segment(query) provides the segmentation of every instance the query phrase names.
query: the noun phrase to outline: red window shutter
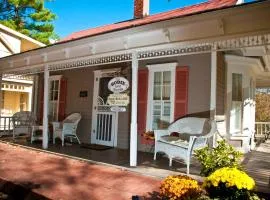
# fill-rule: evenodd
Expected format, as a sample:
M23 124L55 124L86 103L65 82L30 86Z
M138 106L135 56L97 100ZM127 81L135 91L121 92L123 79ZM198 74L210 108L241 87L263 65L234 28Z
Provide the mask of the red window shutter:
M138 72L138 119L137 117L138 125L138 134L141 136L146 130L147 111L147 107L148 91L148 69L140 69ZM144 137L141 137L141 142L143 144L147 143L147 142Z
M60 95L59 104L58 117L58 121L60 121L64 120L66 116L65 115L66 104L67 88L67 80L63 78L62 78L60 82Z
M175 102L174 119L176 120L186 115L187 115L188 101L188 85L189 71L188 67L177 67L176 70L175 89Z

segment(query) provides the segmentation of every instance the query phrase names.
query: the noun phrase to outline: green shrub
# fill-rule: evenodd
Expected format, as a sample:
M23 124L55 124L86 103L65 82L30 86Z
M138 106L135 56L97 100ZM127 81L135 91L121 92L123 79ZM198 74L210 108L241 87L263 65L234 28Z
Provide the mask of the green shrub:
M242 153L238 151L237 151L230 145L225 142L225 140L220 140L222 141L218 141L218 143L217 147L212 149L208 147L203 148L198 150L195 150L195 156L199 161L200 162L202 167L201 170L201 175L207 176L209 175L218 169L225 167L234 167L240 169L241 169L240 162L240 158L242 157Z

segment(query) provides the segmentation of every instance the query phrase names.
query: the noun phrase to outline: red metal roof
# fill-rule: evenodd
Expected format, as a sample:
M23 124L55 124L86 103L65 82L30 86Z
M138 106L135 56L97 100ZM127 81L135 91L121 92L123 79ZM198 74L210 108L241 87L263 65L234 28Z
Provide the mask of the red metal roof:
M119 30L133 27L152 23L155 22L166 20L183 16L202 12L218 9L227 7L232 6L236 4L237 0L209 0L209 1L202 3L173 10L170 11L157 14L148 16L140 19L136 19L113 24L111 24L95 28L84 30L77 32L75 32L61 40L60 42L68 41L80 38L85 37L96 35Z

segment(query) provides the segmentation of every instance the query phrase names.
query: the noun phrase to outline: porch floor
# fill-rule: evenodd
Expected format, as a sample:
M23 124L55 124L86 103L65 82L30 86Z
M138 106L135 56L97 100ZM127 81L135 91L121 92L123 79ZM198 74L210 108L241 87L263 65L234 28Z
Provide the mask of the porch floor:
M129 168L129 150L113 148L106 150L94 150L82 148L77 144L68 144L62 147L59 141L58 143L54 145L50 143L47 151L57 154L59 154L92 163L105 163L110 166L111 165L116 166L122 170L127 169L131 171L150 176L160 179L173 174L186 173L186 165L181 161L173 161L173 167L168 167L168 159L161 155L158 156L156 161L153 161L153 153L142 152L138 152L138 167L134 168ZM270 140L263 143L253 151L245 155L243 162L244 167L247 171L256 181L258 191L270 194L270 183L269 185L270 177ZM19 137L14 141L9 137L2 137L0 140L9 143L9 142L14 143L28 147L38 149L42 148L41 142L35 142L34 144L30 144L29 140L25 137ZM193 158L190 170L191 176L199 180L203 179L199 176L200 168L200 164Z
M50 142L47 151L54 153L59 154L70 157L96 163L105 163L111 165L115 165L121 168L122 167L129 168L134 171L156 177L163 178L169 175L173 174L186 173L186 165L180 160L173 160L173 164L170 168L168 158L161 154L158 154L156 162L153 159L153 154L150 146L149 148L149 152L144 152L138 151L138 166L135 168L130 168L129 165L129 150L125 149L113 148L105 150L95 150L83 148L78 144L74 143L66 143L63 148L60 141L56 140L56 144L54 145ZM41 141L36 141L31 144L30 139L24 136L18 136L14 141L12 137L0 137L0 140L11 143L13 143L37 149L42 149L42 145ZM196 178L199 178L200 170L200 164L193 158L190 168L190 174Z

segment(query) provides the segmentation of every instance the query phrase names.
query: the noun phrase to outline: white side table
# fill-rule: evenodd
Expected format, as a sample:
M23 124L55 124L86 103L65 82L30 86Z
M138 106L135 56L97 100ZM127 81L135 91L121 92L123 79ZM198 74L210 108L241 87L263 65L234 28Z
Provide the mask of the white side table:
M38 140L42 140L43 138L43 133L40 137L40 135L38 136L36 135L36 131L39 130L43 131L43 126L41 125L34 125L32 126L31 139L31 145L33 141Z

